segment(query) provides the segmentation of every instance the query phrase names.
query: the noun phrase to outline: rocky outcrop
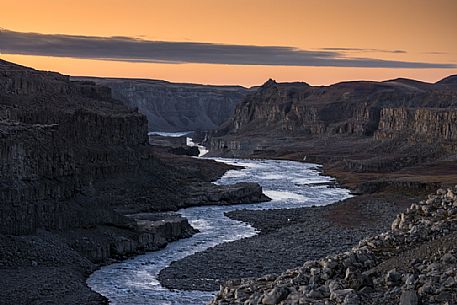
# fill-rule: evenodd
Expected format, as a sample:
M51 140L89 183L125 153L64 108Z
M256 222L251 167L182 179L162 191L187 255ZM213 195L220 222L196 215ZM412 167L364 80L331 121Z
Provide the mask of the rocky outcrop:
M93 262L100 263L105 263L113 259L120 259L150 251L154 251L164 247L170 242L180 239L189 237L198 232L188 223L187 219L183 218L178 215L157 213L151 214L140 214L132 215L128 216L136 221L135 230L127 231L106 226L101 226L96 230L87 228L83 229L69 230L63 234L68 244L74 249Z
M209 161L185 159L179 164L178 158L165 158L148 145L147 120L144 115L119 103L105 93L110 91L89 82L71 82L68 77L50 72L42 72L0 61L0 98L0 156L2 161L0 165L0 197L2 201L0 208L0 233L13 234L33 234L37 229L64 230L102 224L121 226L132 225L133 221L123 216L124 212L132 213L171 210L198 204L195 193L209 193L208 201L216 204L218 199L225 202L236 203L264 199L260 187L251 185L229 187L215 186L209 182L229 168L212 162L213 172L202 173Z
M381 140L394 138L399 136L403 136L412 140L424 140L430 143L442 142L450 144L457 142L457 108L450 109L430 108L422 108L416 109L412 108L384 108L381 112L380 122L376 133L375 138Z
M185 131L208 130L216 128L223 123L231 116L236 105L243 100L245 96L251 90L240 86L216 86L174 83L156 80L132 79L94 78L73 77L72 79L93 81L101 85L111 88L114 97L130 107L136 108L148 118L150 131Z
M273 132L278 135L317 135L336 134L366 136L372 136L379 127L381 114L387 115L385 109L402 106L412 108L426 107L445 108L457 106L457 92L443 89L440 86L400 79L386 82L349 82L336 84L328 87L312 87L304 83L277 83L270 79L255 93L248 96L244 102L237 106L233 117L230 122L214 133L214 137L233 134L237 135Z
M269 275L256 279L232 280L223 285L212 304L282 304L389 304L438 304L453 303L457 301L456 289L457 285L457 250L456 246L457 234L457 187L445 190L441 189L418 204L413 204L392 223L391 231L362 240L350 251L316 260L306 261L302 267L289 270L281 275Z
M262 193L262 188L256 183L238 183L231 185L219 185L215 187L212 185L206 185L198 183L198 184L189 186L187 192L190 196L185 200L186 204L190 206L199 205L230 204L243 203L255 203L269 201L270 199Z
M145 159L144 146L147 141L147 119L137 112L115 103L107 94L110 90L99 89L93 84L72 84L68 78L52 72L42 72L0 61L0 86L4 91L0 92L1 100L0 111L2 120L0 124L0 155L2 159L0 177L0 196L2 203L0 210L0 232L10 234L29 234L40 228L60 230L93 222L122 223L122 217L97 202L92 202L94 212L92 217L80 218L81 210L85 210L86 200L76 200L77 195L89 192L96 181L109 178L119 174L138 170L141 166L140 161ZM70 206L66 201L72 199L77 201Z
M184 218L154 212L171 211L198 204L196 194L206 192L212 193L207 199L213 204L226 203L240 203L250 200L266 200L259 185L221 187L211 183L233 167L212 161L173 155L148 144L148 124L146 116L112 98L110 89L88 81L71 81L69 77L57 73L38 71L0 60L0 252L1 284L0 304L27 304L36 303L61 304L99 304L107 302L85 285L85 279L97 266L140 253L161 248L171 241L190 236L196 232ZM45 275L37 280L37 274Z
M280 83L270 80L236 107L234 116L220 128L210 133L203 141L210 151L209 155L215 155L233 157L268 157L292 159L336 165L347 171L387 173L420 164L438 160L445 160L457 151L457 139L454 134L457 129L457 90L443 83L452 82L452 77L445 81L434 84L405 79L398 79L381 82L344 82L328 86L314 87L304 83Z

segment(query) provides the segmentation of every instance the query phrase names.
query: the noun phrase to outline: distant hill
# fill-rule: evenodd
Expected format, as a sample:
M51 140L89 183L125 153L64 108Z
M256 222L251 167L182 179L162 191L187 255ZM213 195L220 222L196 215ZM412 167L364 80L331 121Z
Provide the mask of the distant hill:
M436 84L445 85L450 85L457 86L457 75L451 75L437 82Z

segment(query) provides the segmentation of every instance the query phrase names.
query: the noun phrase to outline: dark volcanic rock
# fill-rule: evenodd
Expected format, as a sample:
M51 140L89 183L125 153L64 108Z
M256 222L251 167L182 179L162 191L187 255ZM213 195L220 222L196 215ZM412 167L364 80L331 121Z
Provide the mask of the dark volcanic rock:
M111 88L114 97L129 106L138 108L140 112L147 116L149 123L149 129L155 131L189 131L214 129L223 123L231 116L236 105L242 101L250 89L239 86L215 86L191 84L173 83L158 80L99 78L78 78L73 79L94 81L98 84Z
M451 75L437 82L436 84L443 85L447 85L456 87L457 85L457 75Z
M0 304L99 304L107 301L87 288L85 277L100 264L166 246L167 242L192 235L195 231L184 218L161 215L160 222L137 214L143 212L170 211L199 203L185 201L198 192L212 192L211 203L218 204L217 199L240 203L255 196L262 198L259 186L224 188L210 184L231 167L216 162L168 154L157 150L148 144L148 123L145 116L113 99L108 88L85 81L71 82L69 77L51 72L44 72L0 61L0 283L2 287L0 294Z
M454 163L457 150L457 89L439 83L432 84L405 79L397 79L383 82L344 82L328 86L315 87L300 83L277 83L270 80L236 107L234 116L220 128L210 133L204 144L210 149L209 155L233 157L276 158L322 163L329 174L345 180L341 182L355 189L360 188L362 183L381 186L377 191L398 187L418 189L420 185L433 189L438 185L451 185L457 183L457 174L447 166ZM452 77L444 82L452 82Z
M348 250L361 239L371 234L376 234L388 229L396 214L403 209L404 205L390 199L361 196L349 199L337 204L324 207L313 207L297 209L275 210L238 210L226 214L231 218L249 223L260 231L259 235L228 243L224 243L200 253L195 254L173 263L169 267L162 270L159 277L162 284L171 289L193 289L214 291L218 289L220 284L227 280L242 278L259 277L269 274L285 272L285 270L299 266L305 261Z
M186 204L190 206L195 205L210 204L227 204L248 203L254 203L272 200L262 193L262 188L256 183L238 183L231 185L219 185L215 187L211 184L200 184L190 185L186 192L189 196L186 201Z
M379 125L384 109L401 107L414 109L419 108L425 108L431 120L423 124L438 124L437 129L449 123L431 117L436 111L441 112L445 107L449 111L456 111L457 103L457 91L449 90L434 85L410 80L398 79L384 82L345 82L325 87L312 87L304 83L277 83L271 80L266 83L255 93L248 96L245 101L237 106L233 118L217 131L214 132L211 147L215 149L221 148L217 141L218 137L235 135L243 136L254 135L259 133L276 137L286 136L322 136L336 134L343 135L372 136L374 132L383 128ZM397 118L398 124L408 124L411 119L407 116ZM422 129L426 136L433 137L438 135L428 133ZM421 120L420 115L417 119Z
M199 156L200 152L198 147L196 146L182 146L180 147L176 147L169 149L168 150L169 153L177 155L195 156Z
M349 251L304 262L302 266L288 270L279 275L268 275L258 278L225 282L217 296L210 304L264 304L263 299L278 295L278 289L284 289L288 291L278 304L285 305L310 304L334 304L338 305L359 304L381 305L446 304L454 304L457 300L457 271L456 248L457 234L457 187L446 189L440 189L434 194L429 195L428 199L412 205L405 212L398 215L387 232L363 239Z

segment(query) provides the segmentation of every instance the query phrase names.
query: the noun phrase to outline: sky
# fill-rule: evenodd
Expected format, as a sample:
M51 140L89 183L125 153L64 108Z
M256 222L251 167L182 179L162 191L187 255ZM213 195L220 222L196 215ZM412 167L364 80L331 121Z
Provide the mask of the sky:
M381 1L351 0L130 0L28 0L18 1L0 0L0 58L42 70L50 70L72 75L147 78L183 82L252 86L261 84L270 78L280 81L304 81L314 85L325 85L347 80L384 80L402 77L434 82L451 74L457 74L457 0L385 0Z

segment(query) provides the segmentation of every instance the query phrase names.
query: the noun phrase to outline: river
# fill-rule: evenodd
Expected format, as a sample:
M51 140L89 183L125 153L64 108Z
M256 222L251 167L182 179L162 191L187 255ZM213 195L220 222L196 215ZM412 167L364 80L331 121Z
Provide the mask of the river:
M265 203L222 206L206 206L183 209L177 212L189 220L190 224L201 231L190 238L181 240L171 243L165 248L159 251L148 253L128 260L103 267L91 275L87 282L92 289L105 296L114 304L121 305L141 305L145 304L164 305L204 305L213 298L216 292L189 291L169 290L163 287L157 279L159 272L175 261L219 244L253 236L258 233L249 224L227 218L223 213L239 209L279 209L305 207L315 205L325 205L333 203L351 196L348 190L324 184L334 181L331 177L321 176L316 164L291 161L265 160L244 160L216 158L215 161L244 166L243 170L229 170L216 184L230 184L238 182L257 182L262 186L265 194L273 200Z

